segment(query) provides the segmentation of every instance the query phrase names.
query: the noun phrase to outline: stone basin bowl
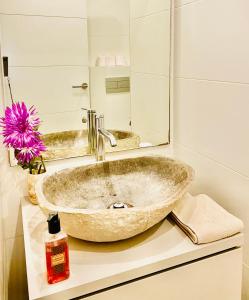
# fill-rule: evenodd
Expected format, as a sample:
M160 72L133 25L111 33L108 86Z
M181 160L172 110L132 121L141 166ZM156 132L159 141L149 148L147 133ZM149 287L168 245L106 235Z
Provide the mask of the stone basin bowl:
M145 157L131 158L112 161L107 161L60 171L50 175L46 175L37 182L36 187L36 192L39 204L44 213L58 211L60 216L62 225L64 229L69 235L80 239L97 242L108 242L126 239L143 232L159 222L163 219L171 212L175 205L177 200L181 198L186 192L193 178L193 172L192 168L185 164L168 158L147 156ZM116 209L109 208L115 203L121 203L125 203L128 208Z
M43 155L44 160L50 160L81 156L88 155L88 134L87 130L73 130L69 131L56 132L48 134L42 135L42 139L47 147L47 151ZM128 131L116 130L109 130L115 137L117 141L117 147L111 147L107 141L106 144L106 152L121 151L130 149L139 148L140 141L140 137L134 133Z

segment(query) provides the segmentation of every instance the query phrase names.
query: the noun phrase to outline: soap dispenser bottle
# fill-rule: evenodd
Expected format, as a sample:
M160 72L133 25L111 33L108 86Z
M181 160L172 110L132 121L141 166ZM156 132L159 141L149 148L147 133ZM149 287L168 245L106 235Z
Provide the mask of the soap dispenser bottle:
M68 278L70 274L69 267L69 256L67 235L62 231L61 232L60 221L58 213L50 213L47 221L48 223L48 233L46 237L45 243L46 253L47 278L49 284L57 283Z

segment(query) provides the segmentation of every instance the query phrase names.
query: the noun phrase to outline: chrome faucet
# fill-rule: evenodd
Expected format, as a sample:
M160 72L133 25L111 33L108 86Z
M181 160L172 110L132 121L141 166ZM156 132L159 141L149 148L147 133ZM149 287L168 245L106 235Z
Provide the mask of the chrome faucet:
M105 139L109 140L110 144L112 147L116 147L117 143L115 137L108 131L104 128L104 116L102 115L101 114L98 118L95 110L87 110L87 114L88 134L88 150L89 154L95 154L95 156L97 161L101 161L105 160ZM87 122L86 121L83 117L83 123Z
M112 147L116 147L117 145L117 143L115 137L109 131L105 130L104 125L104 115L100 115L97 119L97 142L96 155L96 159L97 161L101 161L105 160L105 139L107 139Z

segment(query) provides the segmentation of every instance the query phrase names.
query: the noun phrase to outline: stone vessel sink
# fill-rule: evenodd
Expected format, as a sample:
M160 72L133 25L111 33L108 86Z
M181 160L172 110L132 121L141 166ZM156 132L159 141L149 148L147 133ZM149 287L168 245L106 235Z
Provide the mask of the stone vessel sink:
M45 160L52 160L56 159L83 156L88 154L88 135L87 130L75 130L69 131L57 132L43 135L42 138L48 150L42 155ZM107 142L106 145L106 151L109 152L126 150L131 149L138 148L140 143L140 137L133 133L128 131L114 130L109 130L115 137L117 141L117 147L112 148Z
M168 158L160 157L146 156L142 157L102 162L70 169L66 169L46 176L40 179L36 186L36 191L39 204L42 210L46 213L53 211L58 211L60 216L63 228L70 235L80 239L97 242L107 242L126 239L143 232L159 222L163 219L171 212L175 205L177 200L181 198L186 192L193 178L193 172L192 168L185 164ZM126 204L126 208L117 209L113 209L112 206L120 203Z

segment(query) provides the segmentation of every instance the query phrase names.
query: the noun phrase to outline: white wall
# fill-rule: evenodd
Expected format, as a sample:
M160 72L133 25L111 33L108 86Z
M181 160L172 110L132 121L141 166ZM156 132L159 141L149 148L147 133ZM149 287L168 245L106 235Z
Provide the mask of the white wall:
M27 299L27 293L26 274L24 253L22 229L21 218L20 205L19 203L21 198L25 194L26 184L24 179L25 175L19 168L11 168L9 165L8 155L7 150L3 147L1 137L0 140L0 220L0 299ZM3 88L2 75L2 62L0 59L0 115L3 116L4 106ZM0 50L0 58L2 56ZM15 290L14 287L18 287Z
M19 168L11 168L9 165L8 155L7 151L3 146L0 140L0 207L0 273L0 299L3 290L5 297L4 299L15 299L26 300L28 296L27 291L26 275L24 251L23 237L21 217L20 200L25 193L26 188L25 175L23 171ZM1 100L0 105L0 113L2 116L3 108L3 103ZM2 90L0 90L1 99L3 99L2 94ZM4 254L4 266L2 259ZM2 274L4 278L2 279Z
M81 121L82 117L81 107L89 105L89 99L87 91L71 89L73 85L79 85L85 82L89 83L88 70L88 50L87 23L86 0L60 1L37 1L27 0L23 1L11 0L2 0L0 4L0 19L2 31L2 55L9 57L10 75L13 91L13 95L16 100L23 100L28 104L36 106L43 121L40 129L43 133L74 129L81 129L82 125ZM10 103L9 91L5 84L5 98Z
M132 100L131 104L132 118L132 130L141 136L143 142L149 142L153 144L159 144L168 142L169 114L169 71L170 49L170 0L130 0L131 14L131 22L130 26L131 32L131 92Z
M249 141L248 137L249 129L248 117L249 113L249 24L249 2L244 0L195 0L177 0L176 4L175 17L175 58L174 119L175 151L177 156L192 165L196 171L196 179L193 185L193 193L206 193L210 195L229 211L242 219L245 225L244 280L243 299L249 299L249 177Z
M5 289L4 288L4 247L5 245L3 227L3 200L4 199L0 198L0 300L3 300L4 298ZM0 96L3 100L3 84L0 75ZM0 115L2 115L3 111L3 101L4 100L0 101ZM0 195L2 195L2 186L0 183ZM0 73L1 75L1 67L1 63L0 66ZM1 142L1 137L0 139L0 144ZM0 51L0 55L1 57L1 53Z

